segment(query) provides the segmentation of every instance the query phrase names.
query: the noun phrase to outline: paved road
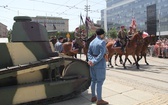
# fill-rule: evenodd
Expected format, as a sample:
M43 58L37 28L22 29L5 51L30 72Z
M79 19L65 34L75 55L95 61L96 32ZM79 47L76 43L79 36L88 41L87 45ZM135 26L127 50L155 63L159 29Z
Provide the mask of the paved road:
M150 65L146 65L143 59L139 62L140 66L140 67L139 71L135 66L128 63L125 65L129 68L123 70L122 64L121 66L118 62L118 66L114 66L114 68L111 68L107 67L107 73L105 82L103 86L103 99L108 101L111 105L168 105L168 59L159 58L151 57L147 57L148 61ZM79 96L73 99L53 104L51 105L96 105L95 103L91 103L90 101L91 95L90 89L89 89L83 93ZM84 59L84 57L82 54L82 59ZM114 61L113 58L112 61Z

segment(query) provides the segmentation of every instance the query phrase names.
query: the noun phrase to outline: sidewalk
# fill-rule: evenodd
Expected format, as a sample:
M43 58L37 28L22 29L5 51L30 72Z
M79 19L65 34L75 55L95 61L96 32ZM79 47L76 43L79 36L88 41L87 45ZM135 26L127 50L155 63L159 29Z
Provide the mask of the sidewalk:
M139 88L135 88L134 86L126 85L114 80L108 75L107 74L106 79L103 85L103 90L102 95L103 99L109 102L109 105L168 105L168 94L165 93L165 94L152 93L148 91L143 90L139 90ZM88 90L84 92L79 96L75 98L65 101L53 104L51 105L96 105L96 103L92 103L90 102L91 96L91 92L90 87ZM85 59L85 56L82 55L82 59ZM109 73L110 71L106 72ZM79 54L78 57L79 59ZM162 61L161 59L160 61Z
M132 87L130 87L117 83L110 81L107 76L107 78L103 86L103 99L109 102L109 105L168 105L168 96L155 96L154 94L148 93L149 92L139 90ZM96 103L92 103L90 102L91 94L91 90L89 89L83 93L79 96L73 99L58 103L52 104L53 105L96 105Z

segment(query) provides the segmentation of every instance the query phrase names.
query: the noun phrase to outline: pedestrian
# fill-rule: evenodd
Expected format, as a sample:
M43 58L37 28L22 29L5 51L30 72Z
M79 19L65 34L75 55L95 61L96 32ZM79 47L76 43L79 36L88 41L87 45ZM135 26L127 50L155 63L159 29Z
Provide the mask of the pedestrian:
M64 39L61 35L58 39L57 43L55 45L55 51L59 51L57 52L62 53L63 49L63 41Z
M106 51L106 44L104 40L105 36L104 33L105 33L103 29L102 30L101 28L96 30L96 34L97 34L95 39L90 43L87 55L88 55L88 63L90 67L91 81L91 89L92 95L91 102L96 102L97 105L107 105L108 103L108 102L103 100L102 97L102 86L105 79L106 71L106 61L105 57Z
M51 36L50 40L48 41L52 42L53 46L54 46L57 41L56 37L55 36Z

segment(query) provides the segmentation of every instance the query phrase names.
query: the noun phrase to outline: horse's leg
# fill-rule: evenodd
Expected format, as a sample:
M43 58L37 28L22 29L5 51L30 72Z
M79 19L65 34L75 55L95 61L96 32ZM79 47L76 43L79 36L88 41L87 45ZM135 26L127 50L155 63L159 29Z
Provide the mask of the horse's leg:
M115 56L115 66L118 66L116 62L118 55L117 53Z
M86 61L88 61L88 58L86 54Z
M108 65L107 65L109 68L110 64L110 58L111 58L108 53Z
M122 55L119 55L120 60L120 64L123 64Z
M139 59L140 61L142 59L143 53L141 53L141 55Z
M112 56L109 58L109 63L111 66L112 69L113 67L113 66L111 62Z
M110 64L110 58L108 56L108 65L107 65L109 68Z
M143 54L142 52L140 58L138 54L137 58L137 62L139 62L142 58Z
M139 62L140 58L139 59L139 54L137 54L137 58L136 65L140 66L138 62Z
M140 57L139 59L139 55L135 55L137 56L136 62L133 63L133 65L137 64L136 65L138 64L139 67L138 61L139 63Z
M128 58L129 63L132 64L131 60Z
M146 58L146 54L144 54L144 58L146 65L149 65L149 63L148 63Z
M125 55L125 60L123 64L124 69L126 69L126 68L125 64L128 58L128 55Z
M132 55L133 58L137 67L138 70L139 68L139 66L135 57L135 55Z
M74 58L77 58L77 54L76 55L75 53Z

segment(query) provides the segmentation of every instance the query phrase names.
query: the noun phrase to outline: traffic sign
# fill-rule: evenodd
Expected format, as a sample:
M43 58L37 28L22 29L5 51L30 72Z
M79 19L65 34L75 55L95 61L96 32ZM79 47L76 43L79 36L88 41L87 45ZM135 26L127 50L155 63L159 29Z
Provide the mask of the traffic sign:
M70 38L70 34L68 32L66 36L68 38Z

